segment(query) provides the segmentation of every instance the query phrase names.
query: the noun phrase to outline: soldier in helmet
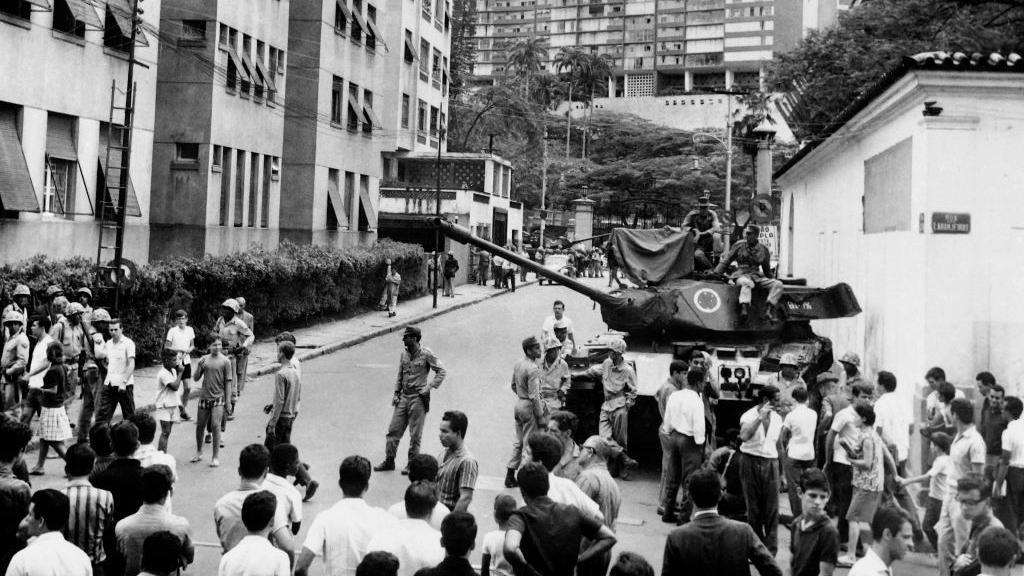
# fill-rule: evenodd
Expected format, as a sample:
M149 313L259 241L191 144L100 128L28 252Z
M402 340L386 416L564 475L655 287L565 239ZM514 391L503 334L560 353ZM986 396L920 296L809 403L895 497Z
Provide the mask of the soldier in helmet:
M706 269L710 268L716 252L720 251L722 239L721 234L722 228L716 211L712 209L717 205L710 203L710 191L705 190L698 199L698 207L686 214L682 222L682 227L690 227L696 235L697 250L694 256L696 260L701 261Z
M563 343L556 338L548 336L543 343L544 354L541 364L541 372L540 395L549 415L554 412L562 409L570 386L570 372L567 364L562 358Z
M593 378L600 378L604 391L604 402L601 407L599 421L599 434L603 439L614 441L622 450L622 463L626 468L621 477L628 480L630 470L637 466L637 462L623 453L628 444L628 412L635 402L637 394L636 374L632 366L626 362L623 355L627 347L624 339L615 337L607 345L611 354L600 365L592 366L582 376ZM615 451L617 461L619 451Z
M64 296L63 290L59 287L55 285L50 285L45 292L45 300L36 309L35 314L39 316L48 316L50 319L51 325L56 322L56 317L53 308L53 304L56 298Z
M6 317L9 312L17 312L21 314L23 319L27 317L30 312L31 292L27 285L19 284L15 288L12 294L12 302L5 307L0 318ZM11 336L5 329L3 336L5 340Z
M739 300L741 320L745 321L748 316L753 287L767 288L769 292L767 299L767 305L764 310L764 319L771 321L777 321L776 308L783 293L783 284L778 280L773 278L770 263L770 250L758 241L760 229L752 225L746 228L743 240L736 243L727 255L723 257L715 269L716 273L723 274L731 263L736 262L737 268L730 276L740 288Z
M254 334L238 315L242 309L236 299L230 298L221 303L221 315L216 322L214 330L219 333L223 340L225 354L230 357L232 365L232 373L235 379L230 390L225 391L225 409L221 428L222 432L226 430L226 421L234 419L233 414L235 404L240 391L237 384L238 371L244 357L254 340Z
M249 347L246 347L243 354L240 356L237 368L235 382L237 383L239 396L243 393L247 379L248 357L251 351ZM247 309L247 301L242 295L235 298L239 306L238 318L244 322L251 332L255 333L255 323L254 316Z
M798 387L807 387L800 375L797 355L792 353L783 353L779 361L780 370L768 378L767 385L775 386L779 391L779 410L780 416L785 417L793 406L792 391Z
M29 341L24 329L24 315L20 312L13 310L5 312L2 319L4 331L8 336L4 344L2 355L0 359L0 381L2 389L0 396L0 411L17 406L20 401L20 381L27 368L29 359Z
M76 300L83 308L83 321L87 324L91 322L93 309L91 303L93 296L91 289L84 286L75 291Z

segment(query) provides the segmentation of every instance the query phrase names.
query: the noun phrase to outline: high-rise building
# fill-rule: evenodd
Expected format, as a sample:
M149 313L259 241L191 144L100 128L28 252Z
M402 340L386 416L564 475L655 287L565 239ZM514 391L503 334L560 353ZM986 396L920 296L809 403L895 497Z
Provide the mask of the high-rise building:
M536 36L547 40L548 58L544 69L554 72L554 61L561 48L577 48L593 54L605 54L611 59L614 69L608 97L640 97L738 87L757 87L766 61L771 60L775 43L775 0L477 0L478 22L478 55L474 72L478 83L488 83L507 72L507 50L525 37Z

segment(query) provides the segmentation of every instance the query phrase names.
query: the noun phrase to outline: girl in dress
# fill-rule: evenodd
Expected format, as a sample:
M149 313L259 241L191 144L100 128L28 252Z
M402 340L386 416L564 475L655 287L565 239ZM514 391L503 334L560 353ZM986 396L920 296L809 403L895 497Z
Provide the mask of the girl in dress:
M46 353L50 366L44 376L42 408L39 424L40 445L37 465L29 474L34 475L43 475L48 451L51 446L61 458L66 458L63 446L65 441L73 437L68 416L64 404L67 388L67 374L64 362L63 346L58 342L52 342L47 346Z

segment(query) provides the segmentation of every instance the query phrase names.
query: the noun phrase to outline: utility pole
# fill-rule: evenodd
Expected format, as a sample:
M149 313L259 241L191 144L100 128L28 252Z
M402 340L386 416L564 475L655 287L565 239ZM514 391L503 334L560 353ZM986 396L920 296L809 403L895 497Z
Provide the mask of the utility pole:
M726 132L726 172L725 195L725 210L728 221L726 234L723 240L723 249L725 254L729 253L731 241L733 219L731 209L732 162L733 158L732 133L732 116L731 101L732 95L730 92L727 97Z
M547 180L548 146L548 133L545 127L543 138L542 147L542 168L541 189L540 210L541 218L540 227L539 248L545 251L545 233L546 211L545 200L546 196Z
M438 147L436 163L436 216L441 218L441 171L442 143L445 137L446 129L440 126L438 136ZM435 232L435 248L433 258L434 268L432 282L432 305L435 310L438 306L438 297L437 292L439 276L439 253L441 249L441 233L439 227Z

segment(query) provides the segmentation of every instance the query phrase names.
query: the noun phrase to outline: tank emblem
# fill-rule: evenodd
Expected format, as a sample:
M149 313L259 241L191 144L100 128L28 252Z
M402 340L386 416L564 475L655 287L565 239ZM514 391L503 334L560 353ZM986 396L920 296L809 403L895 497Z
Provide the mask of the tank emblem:
M695 292L693 299L695 306L701 311L709 314L718 311L722 303L720 296L714 290L707 288L703 288Z

